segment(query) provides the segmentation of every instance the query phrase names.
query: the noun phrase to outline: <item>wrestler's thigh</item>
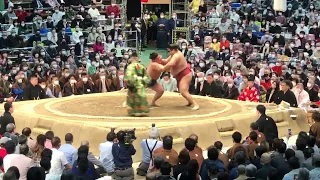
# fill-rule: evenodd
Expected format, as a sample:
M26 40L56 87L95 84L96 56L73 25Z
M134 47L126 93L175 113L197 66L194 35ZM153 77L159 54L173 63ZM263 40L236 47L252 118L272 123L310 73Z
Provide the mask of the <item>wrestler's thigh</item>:
M185 92L189 92L189 86L191 82L192 78L192 73L190 72L189 74L184 76L180 81L179 86L179 92L181 93Z
M160 92L164 91L162 85L160 83L156 83L152 88L152 90L154 90L156 92Z

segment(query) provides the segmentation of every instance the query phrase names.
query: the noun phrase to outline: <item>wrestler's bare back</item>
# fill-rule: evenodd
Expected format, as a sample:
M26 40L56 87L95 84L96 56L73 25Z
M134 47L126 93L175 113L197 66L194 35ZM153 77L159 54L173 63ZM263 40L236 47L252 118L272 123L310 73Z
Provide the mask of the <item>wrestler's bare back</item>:
M170 56L165 60L164 61L165 64L169 64L169 62L172 66L170 70L171 75L174 76L178 75L181 72L188 67L187 61L186 60L183 54L179 51L177 51L174 55Z
M147 72L151 78L151 79L156 80L160 77L161 73L162 73L163 65L160 64L156 62L150 62L150 63L147 69Z

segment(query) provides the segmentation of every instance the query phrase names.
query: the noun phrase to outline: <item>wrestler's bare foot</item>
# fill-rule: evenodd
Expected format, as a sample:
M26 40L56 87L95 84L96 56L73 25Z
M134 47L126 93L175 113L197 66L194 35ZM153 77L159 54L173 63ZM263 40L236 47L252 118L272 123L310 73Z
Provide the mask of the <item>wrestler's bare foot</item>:
M190 107L194 104L190 103L189 103L185 106Z
M150 104L150 107L160 107L160 105L153 103L154 104Z
M199 109L199 105L198 104L194 104L192 108L190 109L193 110L198 110Z

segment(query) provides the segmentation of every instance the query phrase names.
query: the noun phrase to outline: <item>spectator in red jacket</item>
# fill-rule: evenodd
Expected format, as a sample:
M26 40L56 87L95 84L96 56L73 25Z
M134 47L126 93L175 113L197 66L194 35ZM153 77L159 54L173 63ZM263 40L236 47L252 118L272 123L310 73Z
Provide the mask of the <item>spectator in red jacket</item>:
M259 102L259 94L258 89L254 86L254 82L255 78L254 75L248 75L248 87L245 88L238 98L238 100L242 101Z
M276 61L276 65L272 67L273 72L276 72L278 76L282 74L282 66L281 59L280 59Z
M19 23L23 22L21 21L26 22L27 12L20 6L19 6L17 11L15 13L18 18L18 23Z
M227 48L230 48L230 43L227 39L225 33L222 37L222 39L220 43L220 49L223 50Z
M115 17L120 17L120 9L116 3L116 0L112 0L111 3L112 4L108 6L106 10L106 12L107 16L111 16L112 12L113 12Z
M104 43L103 45L102 41L100 37L98 37L97 36L96 41L93 47L94 53L104 54Z

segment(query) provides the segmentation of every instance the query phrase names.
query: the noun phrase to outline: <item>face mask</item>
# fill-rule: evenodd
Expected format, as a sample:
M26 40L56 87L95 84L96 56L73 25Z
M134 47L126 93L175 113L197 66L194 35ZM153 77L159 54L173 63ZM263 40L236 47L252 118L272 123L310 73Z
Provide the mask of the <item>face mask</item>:
M205 67L205 63L199 63L199 65L201 68Z
M307 87L310 88L312 87L312 84L311 83L307 83Z
M77 83L77 81L75 80L70 80L70 83L73 84Z
M101 81L102 80L105 80L105 76L100 76Z
M213 77L216 81L219 77L218 75L214 75Z
M29 68L27 67L23 67L23 70L27 70Z
M37 68L37 72L38 70L40 73L41 69L42 68Z
M224 66L224 70L229 70L229 67L228 66Z
M127 59L129 58L129 55L124 55L124 58Z
M242 62L237 62L237 64L236 62L237 66L241 66L242 64Z
M100 69L99 72L105 72L105 69Z
M279 48L279 45L274 45L275 48Z
M104 65L109 65L111 63L109 62L111 61L107 60L103 62L106 64Z
M228 87L231 88L233 87L233 84L228 84Z
M51 65L53 66L53 68L57 68L57 64Z
M317 51L320 51L320 47L316 47Z
M276 25L273 21L271 24L271 26L275 26Z
M247 42L246 41L245 46L249 46L250 44L251 43Z
M58 84L59 86L59 81L57 80L52 83L57 86Z
M175 17L177 16L172 16L173 19L177 18Z
M162 16L161 14L160 18L164 18L163 14Z
M118 40L121 41L124 39L121 37L119 37Z
M240 43L240 40L236 40L236 43Z
M12 61L8 61L8 65L12 65Z
M18 79L18 83L22 83L22 79Z
M239 77L241 76L241 73L236 73L236 76Z
M281 63L276 63L276 66L281 66Z
M88 80L88 78L87 79L86 77L81 79L85 82L89 81Z
M290 44L290 47L293 48L295 47L295 44Z
M213 42L216 43L217 41L217 39L213 39Z
M265 44L265 47L269 47L269 44Z
M295 24L293 23L289 23L290 26L293 26Z
M243 31L243 29L239 29L239 33L242 33Z

